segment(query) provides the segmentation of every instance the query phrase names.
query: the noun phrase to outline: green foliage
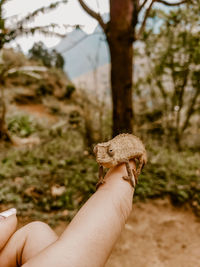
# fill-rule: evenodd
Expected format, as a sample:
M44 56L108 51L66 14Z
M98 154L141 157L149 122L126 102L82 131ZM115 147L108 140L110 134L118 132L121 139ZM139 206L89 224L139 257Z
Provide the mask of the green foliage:
M27 60L25 56L21 51L15 50L12 48L3 49L2 60L3 58L3 63L4 67L6 70L14 67L21 67L25 65Z
M199 193L200 179L200 174L199 163L200 157L199 153L195 153L191 151L178 152L171 148L171 149L159 146L155 143L148 146L149 157L149 161L147 165L144 169L142 174L141 174L139 183L136 189L136 199L138 200L150 198L164 197L169 196L171 199L173 204L177 205L190 204L195 212L199 214L200 208L200 197ZM197 206L196 200L199 204Z
M140 95L144 87L149 90L146 96L151 104L153 109L159 109L162 107L163 112L162 121L162 126L168 136L173 137L179 148L181 139L183 134L190 125L192 120L200 106L200 85L199 80L200 72L199 68L200 52L199 16L199 6L189 5L183 8L174 9L167 13L157 11L161 16L162 24L158 33L151 28L144 34L144 50L148 66L147 75L140 79L137 84L137 91Z
M29 58L35 60L40 60L43 64L45 66L51 68L49 67L54 67L63 69L64 65L64 59L61 54L56 51L55 49L51 50L48 50L42 42L37 42L39 43L35 43L31 49L29 51Z
M75 90L75 86L72 84L70 84L66 86L66 91L64 97L68 99L69 99Z
M66 128L62 127L49 130L45 127L35 128L41 139L41 143L32 149L28 148L4 148L0 154L0 203L11 205L15 205L18 209L20 214L27 215L32 218L37 218L46 212L54 211L54 218L61 219L66 218L65 211L67 210L69 219L94 192L98 176L98 166L93 156L89 154L85 147L84 141L84 137L78 128L70 127L71 122ZM196 213L200 215L200 172L199 165L200 157L199 153L186 150L181 152L161 146L156 142L150 143L147 146L149 162L145 167L140 177L135 194L135 201L139 201L154 198L169 196L173 204L177 205L190 204ZM26 117L12 122L14 131L20 134L20 130L27 129L29 133L34 130L29 130L35 123ZM43 219L47 219L44 215Z
M42 80L39 84L37 88L36 89L36 94L37 96L41 96L52 95L53 91L53 88L48 85L45 80Z
M17 115L19 116L15 116L8 119L8 130L12 133L21 137L27 137L29 136L36 131L36 127L33 121L31 121L30 117L29 117L25 115L21 116Z
M29 14L21 19L17 18L15 22L12 22L12 24L8 23L9 18L6 17L4 8L6 3L9 1L5 0L1 0L0 3L0 51L4 46L5 44L10 42L14 40L18 37L23 35L27 35L34 34L38 32L39 32L45 35L56 35L60 36L60 34L55 32L55 27L57 26L56 24L52 24L44 26L39 26L31 27L27 26L29 21L30 22L36 18L40 13L45 13L55 9L61 4L63 3L63 4L67 3L67 0L57 1L59 2L52 3L48 6L44 7L42 7ZM6 26L9 25L9 27Z
M65 99L66 92L66 88L69 82L69 84L71 84L66 74L60 69L54 68L50 68L46 74L47 75L43 75L43 79L41 79L36 85L35 83L36 91L36 95L40 97L49 95L53 95L57 98L61 99Z
M31 206L35 211L66 210L77 210L95 190L95 185L97 178L97 165L93 157L84 155L83 139L77 131L69 130L65 133L54 135L50 142L45 142L31 150L29 149L11 149L5 154L0 154L0 189L0 203L12 203L16 205L23 214L28 213ZM62 187L66 187L64 191L57 195L52 192L53 187Z

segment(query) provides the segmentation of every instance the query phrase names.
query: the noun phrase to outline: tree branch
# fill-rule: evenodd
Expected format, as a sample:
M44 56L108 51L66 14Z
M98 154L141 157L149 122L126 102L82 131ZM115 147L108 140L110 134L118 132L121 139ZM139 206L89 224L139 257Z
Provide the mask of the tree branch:
M188 108L184 124L183 125L181 131L182 134L188 126L190 121L191 116L193 115L195 111L194 107L196 103L198 97L200 93L200 88L199 86L196 90L196 91L192 99L191 100L190 104Z
M78 0L83 9L92 17L98 21L102 28L103 28L104 32L106 32L107 25L104 23L102 18L99 13L97 13L88 7L83 0Z
M73 43L72 44L72 45L68 47L63 49L64 50L61 50L58 52L62 54L67 52L76 46L80 43L87 38L91 37L89 36L91 35L86 35L84 36L77 41ZM101 33L97 32L94 32L93 35L97 35L98 33L98 35Z
M156 2L159 3L169 6L175 6L183 4L189 2L189 0L183 0L179 2L174 3L170 3L164 0L152 0L152 1L147 9L145 14L144 17L142 24L138 32L137 39L139 39L140 38L142 33L143 33L146 23L147 20L150 12L154 3ZM148 1L149 0L144 0L140 7L139 8L140 11L145 5Z
M140 5L139 10L139 11L144 7L148 0L144 0L142 4Z
M29 14L23 18L19 21L17 23L18 28L24 26L22 25L28 22L29 23L37 16L41 13L46 13L55 9L61 4L65 4L69 1L67 0L61 0L63 1L58 1L54 3L52 3L48 6L44 7L42 7Z
M174 3L170 3L164 0L156 0L157 3L159 3L169 6L175 6L183 4L187 2L188 2L188 0L184 0L179 2Z
M156 0L152 0L152 1L146 11L144 17L142 24L139 30L137 35L137 39L140 39L142 33L143 33L146 23L148 17L153 5Z
M16 37L21 36L34 35L35 33L39 33L43 34L48 37L58 37L62 38L66 36L66 34L61 34L57 32L54 31L54 30L56 27L59 28L59 25L53 23L48 25L42 26L31 27L11 29L11 32L10 30L9 35L6 40L5 43L7 42L7 43L15 39Z

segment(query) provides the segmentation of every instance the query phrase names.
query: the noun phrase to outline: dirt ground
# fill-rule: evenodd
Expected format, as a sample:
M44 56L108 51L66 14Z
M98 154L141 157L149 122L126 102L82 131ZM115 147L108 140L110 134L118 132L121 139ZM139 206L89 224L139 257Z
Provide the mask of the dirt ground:
M190 210L178 209L174 207L166 200L159 200L143 203L134 204L132 213L105 267L196 267L200 266L200 221ZM54 229L60 234L63 230L63 224Z
M200 266L200 221L193 215L191 211L181 210L171 206L168 200L159 200L149 203L135 204L132 213L116 246L105 267L186 267L196 267Z

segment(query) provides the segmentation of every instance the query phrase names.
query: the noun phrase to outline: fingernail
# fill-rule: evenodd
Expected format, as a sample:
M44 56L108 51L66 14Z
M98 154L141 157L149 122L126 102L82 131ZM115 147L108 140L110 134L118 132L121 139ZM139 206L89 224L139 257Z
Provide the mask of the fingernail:
M17 213L17 210L14 208L12 208L10 209L0 213L0 219L1 221L4 217L4 219L8 217Z

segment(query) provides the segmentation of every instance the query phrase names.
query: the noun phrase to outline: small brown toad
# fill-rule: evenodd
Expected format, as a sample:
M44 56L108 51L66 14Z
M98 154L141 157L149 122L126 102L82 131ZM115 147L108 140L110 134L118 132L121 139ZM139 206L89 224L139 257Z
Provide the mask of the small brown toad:
M115 137L107 142L97 144L94 148L94 152L96 156L96 160L99 165L99 179L97 187L105 182L103 176L103 167L111 168L121 163L126 163L127 175L122 178L128 181L134 188L137 183L139 174L140 174L143 167L147 162L147 156L145 148L141 140L137 137L131 134L120 134ZM130 167L129 160L137 160L139 161L136 172Z

